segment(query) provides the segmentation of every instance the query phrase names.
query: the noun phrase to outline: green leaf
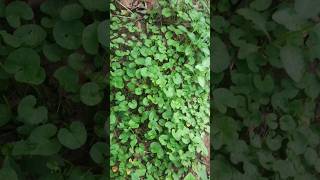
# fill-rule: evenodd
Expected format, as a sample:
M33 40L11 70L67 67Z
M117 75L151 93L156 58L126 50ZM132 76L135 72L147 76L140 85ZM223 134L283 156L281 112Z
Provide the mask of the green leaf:
M111 85L116 88L120 89L124 88L124 83L122 77L118 76L114 76L116 77L112 77L111 80Z
M96 143L91 147L90 152L89 151L91 157L94 161L95 162L98 164L103 164L105 160L106 156L107 146L107 144L102 142L98 142Z
M286 116L282 116L279 121L280 121L280 128L285 131L291 131L295 129L296 128L296 124L293 118L289 115L284 115Z
M225 113L227 111L227 107L231 107L232 108L236 107L237 103L237 100L233 93L229 90L224 88L218 88L213 91L213 96L215 100L214 101L214 105L221 113Z
M255 9L259 11L263 11L270 7L272 3L272 0L254 0L251 4L250 2L250 7Z
M291 163L287 160L277 160L273 165L273 169L278 172L279 172L281 179L287 179L288 177L292 177L296 174L295 169L292 163Z
M196 180L196 178L192 175L194 174L190 173L183 179L186 180Z
M58 80L61 87L67 92L74 92L74 93L78 91L79 87L79 77L78 73L74 70L66 66L63 66L61 67L55 71L53 76Z
M254 77L253 81L255 86L260 92L267 93L272 93L272 92L274 89L274 81L272 77L269 74L265 76L264 79L260 79L262 78L258 75L254 76Z
M20 41L22 40L17 37L8 33L5 31L0 31L0 33L2 37L4 42L8 45L15 48L21 47L20 46L22 42Z
M230 56L226 47L222 40L218 37L214 37L213 51L213 57L211 57L215 60L212 62L212 66L213 72L218 73L222 72L228 68L231 60Z
M80 2L87 10L92 11L99 11L104 12L108 9L107 8L106 4L108 4L106 0L79 0Z
M201 87L205 88L207 83L205 77L201 76L198 76L197 80Z
M81 101L85 104L89 106L93 106L98 104L102 101L103 97L103 91L102 93L101 89L97 83L92 82L88 82L81 87L80 91L80 95Z
M33 95L31 95L24 97L20 102L18 108L18 115L19 119L26 123L31 124L39 124L39 123L47 121L48 117L48 111L46 107L44 106L42 106L36 107L37 100L36 99Z
M55 25L53 29L53 34L54 38L59 45L64 48L71 50L76 49L80 47L82 42L82 32L84 28L84 24L82 22L78 21L67 21L69 22L63 21L58 21Z
M68 61L68 65L73 69L77 71L79 71L83 69L85 65L84 62L83 63L85 57L84 56L84 55L78 53L74 53L70 55L69 54Z
M132 100L132 101L128 103L128 105L131 109L135 109L137 106L137 101L136 100Z
M104 47L109 47L109 41L108 32L107 34L108 28L106 27L109 27L109 21L106 20L101 22L100 23L98 26L97 32L98 36L98 40L100 44Z
M44 70L40 65L40 58L36 51L32 49L28 48L20 48L13 51L8 55L7 59L4 64L4 68L7 72L15 75L15 79L19 82L27 83L32 84L38 85L42 83L43 82L45 78L45 74Z
M26 3L22 1L16 1L12 2L6 7L5 12L6 18L8 22L11 27L16 28L20 26L21 24L21 19L24 20L29 20L33 19L34 14L30 6Z
M306 68L305 66L304 59L302 52L300 48L288 45L283 47L282 47L280 51L280 56L283 66L287 73L294 81L299 82L303 76L305 72Z
M172 15L171 11L172 13L171 9L167 8L163 8L162 11L162 15L167 18L171 16Z
M51 124L46 124L35 128L28 139L29 143L33 145L32 148L29 153L31 155L40 155L49 156L58 153L61 147L61 146L58 141L55 137L57 131L57 127L55 125Z
M7 180L18 180L18 177L16 173L12 168L4 167L0 170L0 179Z
M50 62L56 62L60 61L62 57L65 53L63 48L62 48L58 45L54 43L52 44L45 44L43 47L42 51L43 53Z
M301 17L305 18L309 18L316 17L320 12L320 1L314 0L295 0L294 6L295 10L298 14Z
M70 126L67 128L61 128L58 133L58 138L61 144L70 149L77 149L84 145L87 139L87 132L82 122L75 121L77 122L72 122Z
M40 9L43 13L44 13L53 17L55 17L59 15L62 8L66 2L64 1L58 0L60 1L54 0L47 0L42 3L41 2Z
M83 15L84 14L83 9L79 4L75 3L71 4L65 6L61 9L60 14L61 19L65 21L69 21L73 20L80 19Z
M304 157L308 164L312 166L316 164L318 159L319 159L317 152L313 149L311 148L307 148L306 152L304 153Z
M266 19L259 13L255 11L248 8L238 9L237 13L241 15L248 20L252 21L257 27L259 29L266 34L266 35L270 40L270 36L267 30L266 25Z
M97 54L99 45L98 36L98 23L96 22L89 25L85 28L83 32L82 39L83 46L86 52L90 54Z
M304 20L299 17L294 10L287 8L276 11L272 16L272 19L276 22L284 26L288 29L292 31L296 31L301 29L305 22L304 21Z
M164 154L163 150L160 144L156 142L152 142L150 145L150 151L153 153L157 154L158 159L159 158L162 158Z
M24 25L18 28L17 29L14 33L14 37L15 36L21 40L23 45L34 47L39 45L45 40L46 36L47 35L45 30L40 26L35 24L27 24L29 25Z

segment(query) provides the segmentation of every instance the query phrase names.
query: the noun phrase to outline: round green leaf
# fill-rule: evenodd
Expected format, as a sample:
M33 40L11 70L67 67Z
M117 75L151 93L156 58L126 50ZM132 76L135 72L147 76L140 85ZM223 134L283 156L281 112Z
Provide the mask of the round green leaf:
M80 91L80 95L81 101L85 104L89 106L93 106L99 104L103 98L103 93L100 88L98 84L93 82L88 82L81 87Z
M279 121L280 121L280 128L285 131L290 131L295 129L296 125L296 124L293 118L289 115L284 115L286 116L281 117Z
M82 39L83 46L86 52L90 54L97 54L99 45L97 33L98 23L96 22L89 25L85 28L83 32Z
M54 20L47 17L43 17L41 20L41 25L46 28L53 28L55 23L55 21Z
M7 72L15 75L15 79L20 82L28 83L37 85L42 83L43 82L45 78L45 74L44 69L40 67L40 58L36 51L32 49L28 48L19 48L19 49L12 51L7 58L7 59L4 64L4 68Z
M21 45L22 42L20 41L22 40L17 37L8 33L5 31L0 31L0 33L2 37L4 42L8 45L12 47L17 48Z
M26 3L22 1L16 1L12 2L6 7L5 12L6 18L8 22L11 27L16 28L20 26L21 24L21 19L28 20L34 19L33 18L34 14L30 6Z
M158 159L159 158L162 158L164 154L163 150L160 144L156 142L152 142L150 145L150 151L153 153L157 154Z
M47 34L46 35L46 31L40 26L35 24L27 24L29 25L24 25L20 27L14 32L14 36L15 36L22 40L22 43L27 46L32 46L32 47L40 45L45 39Z
M77 71L81 70L83 69L85 64L84 64L83 60L84 62L84 55L78 53L75 53L71 54L68 58L68 65L73 69Z
M78 84L79 78L78 73L74 70L66 66L63 66L61 67L55 71L54 76L57 80L58 79L60 85L65 91L69 92L73 92L75 93L79 89L79 85Z
M106 20L101 22L100 23L98 26L98 30L97 28L98 34L98 40L100 44L104 47L108 47L109 45L108 39L109 41L109 39L107 31L108 31L109 21Z
M31 95L24 97L20 102L18 108L18 118L23 121L29 124L38 124L47 120L48 118L48 111L46 107L44 106L42 106L36 107L37 100L36 99L33 95Z
M80 47L81 45L82 33L84 26L82 22L78 21L67 21L69 22L63 21L58 21L55 25L53 31L53 35L57 43L58 44L64 48L72 50L72 49L76 49Z
M63 7L66 2L67 1L57 0L47 0L43 2L40 6L40 10L44 13L53 17L55 17L59 15L60 13L61 8Z
M83 9L79 4L75 3L74 4L70 4L65 6L61 9L60 14L61 19L66 20L64 21L69 21L77 19L80 19L83 15Z
M106 157L106 153L107 147L106 143L100 142L95 143L91 148L90 151L90 155L93 160L98 164L102 164L105 161Z
M52 62L56 62L60 61L62 56L63 56L64 52L64 49L62 48L58 45L54 43L52 44L46 44L44 45L42 50L44 55L45 55L48 60Z
M167 8L163 8L162 11L162 15L165 17L170 17L172 15L171 10L172 9Z
M70 126L67 128L63 128L59 130L58 134L58 138L61 144L70 149L77 149L84 145L87 139L87 133L85 128L82 122L72 122Z
M84 7L85 8L90 11L100 11L104 12L106 11L108 7L105 5L108 4L107 0L79 0L80 2Z

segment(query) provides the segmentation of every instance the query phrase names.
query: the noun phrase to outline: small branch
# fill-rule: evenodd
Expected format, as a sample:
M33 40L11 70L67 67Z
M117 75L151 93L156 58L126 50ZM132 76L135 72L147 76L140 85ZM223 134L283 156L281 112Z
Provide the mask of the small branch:
M117 4L118 3L127 10L131 13L133 13L129 8L124 5L119 1L117 0Z

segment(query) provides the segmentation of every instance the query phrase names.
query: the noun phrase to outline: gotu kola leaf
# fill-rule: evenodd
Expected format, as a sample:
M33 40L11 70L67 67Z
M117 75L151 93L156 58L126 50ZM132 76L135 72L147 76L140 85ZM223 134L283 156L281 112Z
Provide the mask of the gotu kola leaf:
M40 84L44 81L45 77L45 73L43 68L40 65L40 58L36 51L32 49L28 48L20 48L13 51L8 55L7 59L4 64L4 68L7 72L15 75L15 79L19 82L22 82L36 85Z
M61 9L60 14L61 19L63 19L65 21L69 21L78 19L82 17L84 12L83 13L83 9L79 4L75 3L74 4L70 4L65 6Z
M85 25L81 22L76 20L74 21L67 21L69 22L63 21L58 21L55 25L53 29L53 35L57 43L58 44L62 47L71 50L76 49L80 47L82 42L81 40L82 38L82 33L84 26Z
M107 0L79 0L80 2L84 7L85 8L90 11L106 11L107 9L106 3L107 4L108 4Z
M22 1L13 1L6 7L5 12L6 18L8 22L11 27L16 28L20 26L21 24L21 19L28 20L34 19L33 18L34 14L30 6L26 3Z
M99 44L98 39L98 22L96 22L89 25L85 28L83 32L82 39L83 46L86 52L90 54L96 54L98 51Z
M79 89L79 85L78 84L79 78L78 73L74 70L66 66L63 66L61 67L55 71L54 76L59 82L60 86L64 88L65 91L69 92L73 92L75 93Z
M75 149L79 148L83 145L84 145L87 139L87 132L82 122L72 122L70 126L67 128L63 128L59 130L58 134L58 138L61 144L65 146L70 149Z
M40 26L35 24L27 24L29 25L24 25L20 27L14 32L14 36L22 40L23 45L29 46L33 46L32 47L40 45L43 42L47 35L45 30Z
M106 156L107 144L102 142L98 142L96 143L91 147L90 151L90 155L93 160L98 164L102 164L104 161Z
M32 95L31 95L24 97L20 102L18 108L18 115L19 119L29 124L38 124L47 120L48 116L48 112L46 107L44 106L35 107L37 102L36 98Z
M98 40L100 44L104 47L108 47L109 45L109 39L108 32L106 32L110 29L106 27L109 27L109 21L106 20L101 22L100 23L98 26L97 33L98 31Z
M150 145L150 151L153 153L157 154L158 159L159 158L162 158L164 154L163 150L160 144L156 142L152 142Z
M90 82L83 85L80 90L80 97L82 102L87 105L90 106L96 105L101 102L101 101L103 97L103 91L102 93L101 89L98 84L93 82Z
M64 53L64 49L58 45L54 43L52 44L45 44L42 49L43 53L49 61L53 62L57 62L61 60L61 56L62 57Z
M4 42L8 45L12 47L17 48L21 45L22 42L20 41L22 40L17 37L6 32L7 31L2 30L1 32L0 30L0 34L2 37Z
M49 156L55 154L60 151L61 145L55 136L57 131L57 127L55 125L51 124L44 124L33 129L30 135L27 140L22 140L15 143L13 149L12 154L16 156L21 155L32 155Z

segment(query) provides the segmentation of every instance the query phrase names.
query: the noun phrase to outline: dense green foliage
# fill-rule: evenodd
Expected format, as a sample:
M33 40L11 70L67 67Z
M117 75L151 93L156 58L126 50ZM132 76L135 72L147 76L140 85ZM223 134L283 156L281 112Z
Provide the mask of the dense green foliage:
M107 9L107 0L59 0L27 1L8 1L0 0L0 161L1 165L0 174L0 180L49 179L55 180L70 179L105 179L107 172L105 166L107 150L106 137L104 126L107 118L104 100L107 82L104 71L107 42L106 36L107 24L105 20Z
M159 1L159 4L155 4L153 9L146 9L145 13L134 12L128 11L119 5L115 3L111 5L111 53L111 77L110 81L111 95L110 135L111 141L111 179L131 179L135 180L144 179L150 180L155 179L185 179L192 180L197 178L208 179L206 168L201 159L209 154L203 140L209 131L209 67L210 63L209 48L210 43L209 22L209 11L208 2L202 1L195 3L190 0L181 1L172 0L168 1Z
M319 123L320 119L319 103L320 83L320 25L319 21L320 1L316 0L288 0L284 1L272 0L222 0L213 5L213 11L212 26L214 39L212 60L213 70L213 87L212 91L214 115L213 126L211 132L213 180L257 180L278 179L315 180L320 178L320 159L319 155L320 131Z

